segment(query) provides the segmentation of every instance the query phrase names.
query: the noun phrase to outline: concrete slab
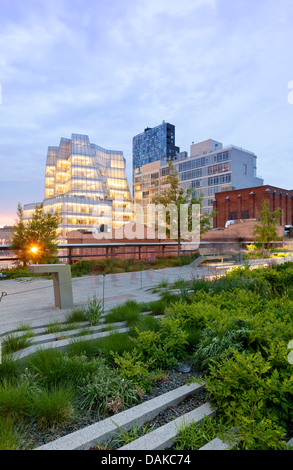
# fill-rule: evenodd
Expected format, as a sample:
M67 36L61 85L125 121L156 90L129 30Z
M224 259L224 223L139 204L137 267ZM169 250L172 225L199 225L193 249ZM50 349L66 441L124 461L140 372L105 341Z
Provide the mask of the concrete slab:
M52 342L58 340L59 337L63 337L65 336L73 339L78 336L82 332L84 328L79 329L69 330L64 330L56 333L44 334L30 338L32 345L37 345ZM93 337L95 333L102 331L100 330L105 330L105 328L110 327L120 329L126 326L126 322L119 322L115 324L110 324L104 325L106 324L95 326L85 326L86 330L88 330L92 333ZM90 335L84 335L79 337L82 339Z
M41 349L52 349L65 350L71 345L73 338L69 339L62 339L64 340L46 342L43 344L39 344L30 346L20 351L15 352L11 355L14 360L21 360L33 354L37 351ZM80 340L84 341L88 341L97 339L109 336L114 332L112 331L105 331L107 332L95 333L88 335L82 336L76 339L76 341ZM122 328L115 330L115 333L125 333L129 331L129 328Z
M171 406L174 406L183 401L189 396L197 393L203 389L204 384L193 384L183 386L136 406L126 410L113 416L65 436L52 442L37 448L34 450L87 450L99 443L105 443L120 432L119 428L123 430L130 430L133 426L142 425L154 418L162 411Z
M230 448L230 446L228 442L225 442L218 438L215 438L204 446L199 449L200 450L218 450L216 451L223 450L229 450Z
M86 303L95 296L100 299L104 298L106 311L128 299L132 299L141 302L147 302L159 299L159 294L151 293L151 289L165 279L172 283L179 279L190 279L196 276L200 277L212 275L212 268L202 266L195 270L189 266L174 268L167 268L159 270L148 270L140 272L103 275L72 278L72 284L74 308ZM56 321L64 321L67 313L72 309L60 310L54 307L54 291L52 281L41 278L32 278L21 280L1 280L1 291L8 293L0 303L0 334L17 327L21 323L30 323L32 327Z
M136 440L120 448L119 451L131 451L138 450L142 451L147 450L164 450L172 447L179 429L184 425L188 425L192 423L198 423L202 421L205 416L214 417L217 411L212 409L210 404L206 403L192 411L160 427Z

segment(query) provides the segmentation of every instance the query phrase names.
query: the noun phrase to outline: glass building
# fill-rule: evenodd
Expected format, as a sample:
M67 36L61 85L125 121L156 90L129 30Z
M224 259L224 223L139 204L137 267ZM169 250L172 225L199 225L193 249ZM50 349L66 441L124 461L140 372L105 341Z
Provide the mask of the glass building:
M59 146L48 148L45 177L45 190L44 209L53 213L58 210L62 215L62 223L60 227L60 235L65 237L69 231L80 229L87 229L98 228L104 231L120 227L132 219L132 201L126 174L126 161L121 151L108 150L91 143L87 135L72 134L71 139L61 138ZM24 206L24 219L30 219L36 204L29 204Z
M146 164L161 160L173 160L176 154L181 150L175 146L175 126L163 121L163 123L153 128L146 128L144 132L138 135L133 138L133 172Z

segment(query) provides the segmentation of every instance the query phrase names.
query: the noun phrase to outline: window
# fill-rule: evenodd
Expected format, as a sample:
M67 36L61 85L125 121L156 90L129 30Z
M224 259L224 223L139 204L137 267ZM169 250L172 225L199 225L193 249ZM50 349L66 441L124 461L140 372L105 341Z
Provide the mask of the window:
M208 186L214 186L216 185L230 183L231 181L231 175L229 172L229 174L218 176L208 178Z
M246 177L247 173L247 164L243 164L243 173Z
M192 188L199 188L201 185L201 180L194 180L196 181L192 181Z

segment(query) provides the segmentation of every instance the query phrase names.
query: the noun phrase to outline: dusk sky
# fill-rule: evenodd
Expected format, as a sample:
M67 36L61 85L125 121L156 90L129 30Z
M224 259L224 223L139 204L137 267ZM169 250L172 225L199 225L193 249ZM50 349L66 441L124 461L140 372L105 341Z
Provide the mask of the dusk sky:
M58 145L61 137L70 138L72 133L88 134L91 142L108 149L123 151L127 164L128 181L131 186L132 162L132 137L147 128L159 125L164 120L176 126L176 145L189 152L191 143L213 138L226 145L233 144L254 152L258 157L258 174L263 177L264 183L292 190L293 156L293 67L293 0L287 0L11 0L0 0L0 87L2 98L0 106L0 225L14 224L17 203L42 202L44 195L44 173L48 146Z

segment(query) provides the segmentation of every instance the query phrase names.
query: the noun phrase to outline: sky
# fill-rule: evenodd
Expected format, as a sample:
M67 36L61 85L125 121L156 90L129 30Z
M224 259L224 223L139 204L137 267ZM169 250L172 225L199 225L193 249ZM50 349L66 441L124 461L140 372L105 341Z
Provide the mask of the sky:
M161 124L163 120L176 126L176 144L181 150L190 152L190 145L210 138L222 142L225 147L232 144L254 152L258 158L258 174L264 179L264 183L287 189L293 189L292 177L293 169L293 59L293 0L25 0L0 0L0 226L15 223L17 203L41 202L44 197L44 178L47 148L59 145L61 137L70 138L72 133L88 134L91 142L108 149L123 151L127 164L128 181L131 186L132 162L132 138L147 128Z

